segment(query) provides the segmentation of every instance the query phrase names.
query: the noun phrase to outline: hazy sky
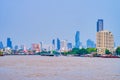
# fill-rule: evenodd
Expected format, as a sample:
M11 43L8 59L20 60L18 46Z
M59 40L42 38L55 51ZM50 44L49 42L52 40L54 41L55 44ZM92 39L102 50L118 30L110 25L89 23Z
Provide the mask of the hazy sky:
M60 38L62 40L67 40L70 42L74 43L75 32L80 30L80 38L81 42L85 45L88 38L94 41L96 41L96 25L97 19L102 18L104 21L104 29L107 30L111 31L113 33L115 40L115 42L118 46L120 43L120 0L0 0L0 39L4 44L6 47L6 38L9 37L12 39L14 45L18 44L19 45L21 44L30 45L33 43L38 43L42 40L45 44L53 42L52 41L52 39Z

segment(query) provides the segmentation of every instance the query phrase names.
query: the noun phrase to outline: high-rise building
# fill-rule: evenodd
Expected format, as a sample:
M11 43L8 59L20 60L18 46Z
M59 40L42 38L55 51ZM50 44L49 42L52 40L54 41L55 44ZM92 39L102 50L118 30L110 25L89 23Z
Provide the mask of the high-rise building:
M96 47L94 41L93 41L89 39L88 39L86 43L87 43L87 48L95 48Z
M72 43L67 43L67 46L69 51L72 50Z
M52 40L52 45L55 45L55 39Z
M80 37L79 39L80 35L80 33L81 32L77 31L75 37L75 48L79 48L80 46Z
M108 31L104 31L106 30L97 32L96 39L97 43L96 41L97 53L100 54L105 54L105 50L107 49L111 52L113 53L114 49L114 38L112 33Z
M0 49L3 49L4 48L3 45L2 41L0 41Z
M18 50L18 45L15 45L14 49L17 50Z
M60 41L58 37L57 40L57 50L60 50Z
M52 42L52 49L55 50L55 39L53 39Z
M62 40L61 43L60 50L61 52L65 52L68 51L67 45L67 41L66 40Z
M97 32L104 30L103 29L103 19L98 19L97 24Z
M7 38L7 47L11 48L12 50L12 42L10 38Z

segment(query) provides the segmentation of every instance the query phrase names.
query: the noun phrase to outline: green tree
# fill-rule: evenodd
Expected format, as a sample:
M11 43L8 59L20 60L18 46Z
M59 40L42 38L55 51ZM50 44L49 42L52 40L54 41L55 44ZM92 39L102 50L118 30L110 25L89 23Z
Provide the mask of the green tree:
M81 49L77 48L74 48L70 51L66 52L62 52L63 55L78 55L79 54L79 50Z
M79 55L81 55L88 54L88 53L87 49L83 48L79 50Z
M106 52L104 53L108 55L112 53L107 49L105 51Z
M79 50L81 49L77 48L73 48L71 52L68 53L73 54L79 54Z
M116 51L117 55L120 55L120 47L117 47Z
M97 49L95 48L87 48L88 55L89 54L91 54L93 52L97 52Z
M1 50L0 52L0 56L3 56L3 52Z

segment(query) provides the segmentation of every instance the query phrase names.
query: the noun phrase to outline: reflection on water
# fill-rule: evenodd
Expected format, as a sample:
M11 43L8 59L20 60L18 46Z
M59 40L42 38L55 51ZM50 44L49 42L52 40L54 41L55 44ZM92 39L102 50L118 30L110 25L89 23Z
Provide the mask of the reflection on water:
M120 59L118 58L114 59L110 58L96 58L72 57L50 57L32 56L3 56L5 57L0 57L0 79L3 80L120 80Z

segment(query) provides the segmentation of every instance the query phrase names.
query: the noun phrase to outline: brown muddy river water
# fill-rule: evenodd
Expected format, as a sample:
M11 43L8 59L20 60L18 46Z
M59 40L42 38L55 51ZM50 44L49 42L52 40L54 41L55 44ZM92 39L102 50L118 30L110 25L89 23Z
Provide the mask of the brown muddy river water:
M0 57L0 80L120 80L120 58L96 58L78 57L62 57L64 56L56 57L52 57L38 56L34 56L30 55L32 56L6 56Z

